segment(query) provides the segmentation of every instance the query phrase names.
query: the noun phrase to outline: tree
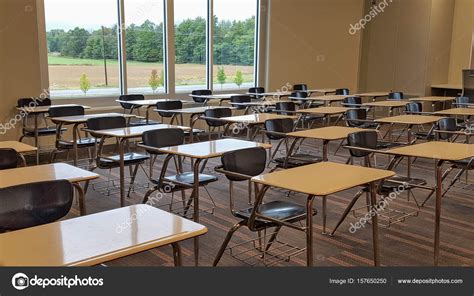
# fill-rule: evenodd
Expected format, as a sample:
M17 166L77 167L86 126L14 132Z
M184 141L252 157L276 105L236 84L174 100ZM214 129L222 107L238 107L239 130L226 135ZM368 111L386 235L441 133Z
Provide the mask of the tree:
M152 70L151 75L149 79L149 84L152 89L153 93L155 93L155 92L162 83L161 84L162 78L158 74L157 70Z
M80 78L80 88L84 93L84 95L87 95L87 93L89 90L91 86L90 80L89 79L86 74L82 74Z
M244 81L243 75L241 70L237 70L234 80L234 83L240 88Z
M65 40L63 48L61 50L61 55L77 58L79 58L83 52L87 44L90 34L87 30L80 28L76 27L75 29L68 31Z
M227 77L225 73L224 67L219 67L218 70L217 76L217 80L221 85L221 89L223 88L223 84L226 82L227 78Z

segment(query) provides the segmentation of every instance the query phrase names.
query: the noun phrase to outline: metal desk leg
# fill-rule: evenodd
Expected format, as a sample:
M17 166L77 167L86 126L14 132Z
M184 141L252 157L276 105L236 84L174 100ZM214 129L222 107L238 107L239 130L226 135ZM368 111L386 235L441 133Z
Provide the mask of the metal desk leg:
M314 196L308 196L308 198L306 204L306 237L306 241L307 263L307 267L312 267L313 265L313 212L313 208Z
M199 181L200 167L201 159L196 159L193 170L194 170L194 178L193 191L194 197L193 195L194 203L194 213L193 218L194 222L199 223ZM195 237L194 240L195 265L196 266L200 265L199 264L199 237Z
M328 161L328 146L329 142L328 140L324 140L323 143L323 161L326 162Z
M38 128L39 130L38 123L38 118L39 114L35 113L34 116L34 131L35 147L37 147L36 154L36 162L38 166L40 163L39 138L39 133Z
M125 206L125 176L124 151L124 146L126 142L126 139L120 139L119 142L119 148L120 162L119 160L120 168L120 206L123 207Z
M78 198L80 211L80 215L82 216L86 215L85 195L83 188L77 183L73 183L73 185L75 188L78 194Z
M173 250L173 254L174 262L175 267L180 267L182 266L182 262L181 249L179 245L179 243L173 243L172 246Z
M440 232L440 218L441 214L442 196L442 169L443 161L439 160L441 161L437 161L436 176L436 181L437 185L436 190L436 195L435 218L435 223L434 244L434 266L438 266L439 262Z
M372 227L373 245L374 266L379 266L379 254L378 233L378 213L374 214L376 215L372 215ZM371 205L370 207L371 211L375 211L377 202L376 200L376 196L375 185L373 181L371 184L370 182L370 201Z
M74 166L77 166L78 158L78 150L77 141L78 137L77 132L78 125L76 123L73 127L73 142L74 160Z

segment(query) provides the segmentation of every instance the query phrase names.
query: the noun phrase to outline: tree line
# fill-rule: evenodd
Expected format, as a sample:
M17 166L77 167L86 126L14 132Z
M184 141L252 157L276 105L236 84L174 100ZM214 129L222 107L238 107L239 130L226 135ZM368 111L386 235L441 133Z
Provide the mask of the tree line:
M86 59L116 59L118 54L117 39L117 26L112 27L104 27L91 31L77 27L71 30L55 29L47 32L48 51L66 57ZM252 65L254 58L254 46L255 20L253 17L242 21L220 21L215 17L214 30L214 63L220 65ZM140 25L131 24L126 29L126 51L128 60L143 62L156 62L161 63L163 59L163 23L156 24L148 20ZM203 64L206 60L206 22L204 18L199 17L194 19L188 19L175 26L175 40L176 62L180 64L192 63L197 64Z

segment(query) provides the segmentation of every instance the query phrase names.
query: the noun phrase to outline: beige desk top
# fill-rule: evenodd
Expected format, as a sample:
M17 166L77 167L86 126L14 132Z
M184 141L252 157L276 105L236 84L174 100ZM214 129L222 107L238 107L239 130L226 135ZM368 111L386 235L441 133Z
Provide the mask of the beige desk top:
M177 114L204 114L206 110L208 110L220 108L226 108L228 107L214 106L206 106L204 107L199 107L187 108L171 110L164 110L156 109L153 111L158 112L165 112ZM236 109L234 108L230 107L230 109Z
M99 175L64 163L55 163L57 164L52 164L11 169L0 171L0 188L3 188L32 183L59 180L67 180L74 183L78 182L82 182L99 178Z
M234 123L255 124L261 124L266 123L264 122L268 120L279 119L288 118L292 119L296 119L296 117L294 116L290 116L274 114L266 113L257 113L259 114L254 114L239 116L228 117L220 118L219 120L230 123Z
M176 101L177 100L169 99L157 99L155 100L144 100L128 101L116 100L116 102L124 104L127 104L141 106L153 106L160 102ZM185 103L189 102L190 103L192 102L188 101L180 100L181 102Z
M462 85L454 84L440 84L438 85L434 85L430 86L433 88L446 89L458 90L462 90Z
M335 93L336 91L337 90L332 88L328 88L326 89L312 89L308 90L308 92L315 93Z
M390 93L388 92L370 92L366 93L362 93L353 95L353 96L364 97L383 97L387 96L388 97Z
M153 207L146 205L137 205L128 207L53 223L0 235L0 266L92 266L162 246L178 242L207 233L207 228L204 226Z
M365 106L374 107L399 108L404 107L410 102L406 101L402 101L388 100L386 101L370 102L362 104Z
M288 136L298 138L307 138L332 141L336 140L345 139L349 134L357 132L364 131L364 129L348 127L330 126L331 127L326 127L314 129L300 131L289 133Z
M428 96L430 97L425 97L413 98L409 99L410 101L419 102L445 102L452 101L456 98L452 97L444 97Z
M252 93L248 92L247 95L265 96L287 96L291 95L291 92L274 92L258 93Z
M237 94L233 93L235 94L225 94L207 95L188 95L191 97L201 98L211 100L216 100L229 99L234 96L239 96L243 94Z
M425 158L442 160L451 161L457 161L465 159L474 157L474 144L467 144L444 142L433 141L429 142L388 150L387 153L395 155L400 155L405 156Z
M394 176L394 172L357 166L353 166L328 162L325 162L276 172L252 178L253 182L311 195L320 196L326 196L369 183Z
M29 113L36 114L44 113L48 113L50 107L62 107L77 106L81 106L85 109L92 109L90 108L92 107L88 106L73 104L64 104L60 105L44 106L32 107L34 108L26 107L17 107L17 110L25 110Z
M192 129L189 127L178 126L166 124L157 124L155 125L151 125L131 127L115 129L97 131L93 131L93 133L102 136L114 137L119 138L130 138L139 137L145 132L153 130L173 128L179 128L186 131L190 131Z
M434 113L437 114L444 115L448 115L457 116L455 115L462 116L474 116L474 108L454 108L452 109L444 110L436 112Z
M16 141L4 141L0 142L0 149L12 149L16 151L18 153L24 153L35 152L37 151L37 147L35 147Z
M375 120L375 122L382 123L404 124L411 125L418 125L431 124L436 122L442 118L444 117L431 116L419 115L401 115L399 116L389 117Z
M344 101L345 98L352 97L351 95L328 95L324 96L320 96L310 97L306 98L306 100L320 101L327 102L333 102ZM294 98L297 99L299 98Z
M179 146L156 149L154 149L160 152L170 154L193 158L201 159L205 159L219 157L228 152L240 150L250 148L261 147L269 150L272 146L269 144L265 144L241 140L235 139L224 139L220 140L181 145Z
M87 120L92 118L111 117L117 117L134 118L137 116L132 114L112 113L102 113L100 114L92 114L77 116L70 116L64 117L48 118L51 120L55 122L72 123L83 123L87 122Z
M339 114L345 113L347 111L351 109L352 108L340 107L321 107L317 108L303 109L298 110L299 113L310 114L330 115Z

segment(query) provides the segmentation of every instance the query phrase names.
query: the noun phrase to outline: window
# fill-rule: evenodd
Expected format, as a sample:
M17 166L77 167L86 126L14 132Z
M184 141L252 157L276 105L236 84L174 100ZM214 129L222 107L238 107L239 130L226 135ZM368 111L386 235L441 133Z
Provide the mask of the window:
M207 12L207 0L174 0L175 22L175 73L176 92L190 92L196 89L207 88L206 59L207 55L206 50Z
M255 85L256 55L256 29L259 0L174 0L174 26L166 26L167 9L165 0L44 0L50 88L52 98L115 97L123 93L151 95L165 94L167 81L174 81L176 93L187 93L197 89L206 89L212 82L215 90L244 89ZM174 33L175 56L168 56L166 39ZM167 71L167 64L174 65L174 71ZM175 73L174 79L168 79L167 73ZM210 18L210 11L214 11L214 17ZM123 28L117 25L123 21ZM213 36L208 36L209 32L213 32ZM175 63L167 63L173 59Z
M117 15L118 9L116 0L103 0L99 1L93 0L45 0L46 28L50 87L51 97L80 97L116 95L120 93L119 80L119 73L117 25ZM77 17L82 15L88 17Z
M164 4L163 0L125 0L125 19L126 31L125 31L127 67L127 81L128 93L141 94L163 93L165 80L164 58L165 54L164 37Z
M254 86L255 46L255 37L257 0L214 0L214 27L213 50L214 57L213 80L215 90L226 89L248 88Z

